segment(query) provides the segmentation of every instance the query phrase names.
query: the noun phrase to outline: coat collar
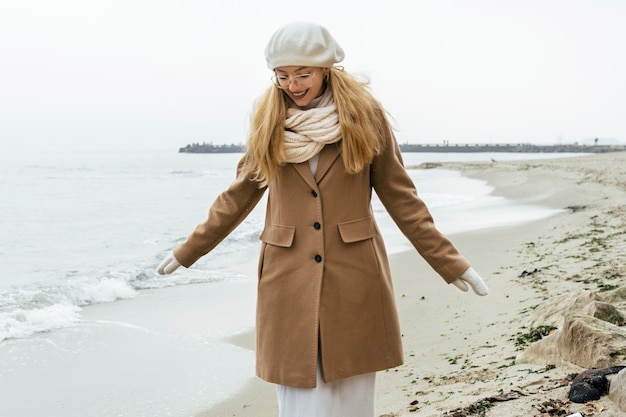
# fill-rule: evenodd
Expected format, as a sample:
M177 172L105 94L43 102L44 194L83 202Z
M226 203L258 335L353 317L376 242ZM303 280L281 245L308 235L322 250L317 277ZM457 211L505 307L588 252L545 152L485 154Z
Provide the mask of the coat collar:
M320 156L315 177L313 177L308 161L303 163L293 164L293 166L300 175L307 183L307 184L313 188L317 188L317 184L321 181L340 154L341 152L341 142L326 145L320 152Z

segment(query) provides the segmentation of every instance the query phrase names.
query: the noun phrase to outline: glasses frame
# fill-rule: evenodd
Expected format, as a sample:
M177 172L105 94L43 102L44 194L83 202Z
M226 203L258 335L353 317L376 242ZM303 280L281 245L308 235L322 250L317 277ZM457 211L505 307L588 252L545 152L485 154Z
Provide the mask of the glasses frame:
M318 71L314 70L307 73L291 76L274 74L271 78L272 81L275 86L280 89L288 89L292 83L297 86L300 87L306 86L307 83L309 83L308 88L312 85L314 78ZM280 77L286 77L286 79L281 83ZM281 85L285 83L286 81L286 85Z

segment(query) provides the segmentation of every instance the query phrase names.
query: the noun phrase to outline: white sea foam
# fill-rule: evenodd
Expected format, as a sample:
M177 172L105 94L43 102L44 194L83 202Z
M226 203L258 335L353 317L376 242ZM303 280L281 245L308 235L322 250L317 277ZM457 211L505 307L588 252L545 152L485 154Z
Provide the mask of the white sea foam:
M136 292L128 283L112 278L108 278L99 281L87 283L76 289L76 303L80 305L85 305L98 303L111 302L121 299L126 299L136 297Z
M69 304L56 304L48 306L26 310L24 309L18 309L10 312L0 313L0 342L6 339L19 338L27 337L40 332L45 332L70 326L80 320L80 307Z
M127 283L113 278L108 278L100 280L87 280L71 281L63 285L47 286L43 285L35 286L31 285L25 288L16 288L0 291L0 341L7 339L27 337L35 333L49 331L69 326L77 322L80 318L81 307L92 304L116 301L135 297L138 292Z

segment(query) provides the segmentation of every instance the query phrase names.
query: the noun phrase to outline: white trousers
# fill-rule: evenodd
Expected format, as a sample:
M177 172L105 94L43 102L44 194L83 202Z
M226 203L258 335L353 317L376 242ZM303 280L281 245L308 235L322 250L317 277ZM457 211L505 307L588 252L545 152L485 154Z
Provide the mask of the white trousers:
M277 395L279 410L279 417L374 417L375 372L352 377L329 383L324 383L320 366L318 362L317 379L317 388L299 388L277 385Z

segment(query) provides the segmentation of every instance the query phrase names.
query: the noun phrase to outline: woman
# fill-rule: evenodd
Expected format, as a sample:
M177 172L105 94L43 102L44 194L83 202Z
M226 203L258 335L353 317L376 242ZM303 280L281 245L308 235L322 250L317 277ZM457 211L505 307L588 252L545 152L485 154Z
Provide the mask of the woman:
M208 218L189 235L158 268L160 274L171 273L181 265L188 267L216 246L246 218L265 192L269 192L258 268L257 333L257 375L276 384L280 415L286 417L325 416L374 416L375 372L400 365L403 360L400 332L386 251L372 212L371 199L373 189L391 216L420 254L445 281L467 292L469 283L478 295L487 295L487 287L449 240L438 231L424 202L418 197L413 183L403 167L401 155L383 108L371 95L366 85L334 65L344 60L344 52L328 31L317 24L295 23L280 28L272 37L265 50L267 65L273 71L275 83L256 104L245 155L238 166L236 181L218 197L209 210Z

